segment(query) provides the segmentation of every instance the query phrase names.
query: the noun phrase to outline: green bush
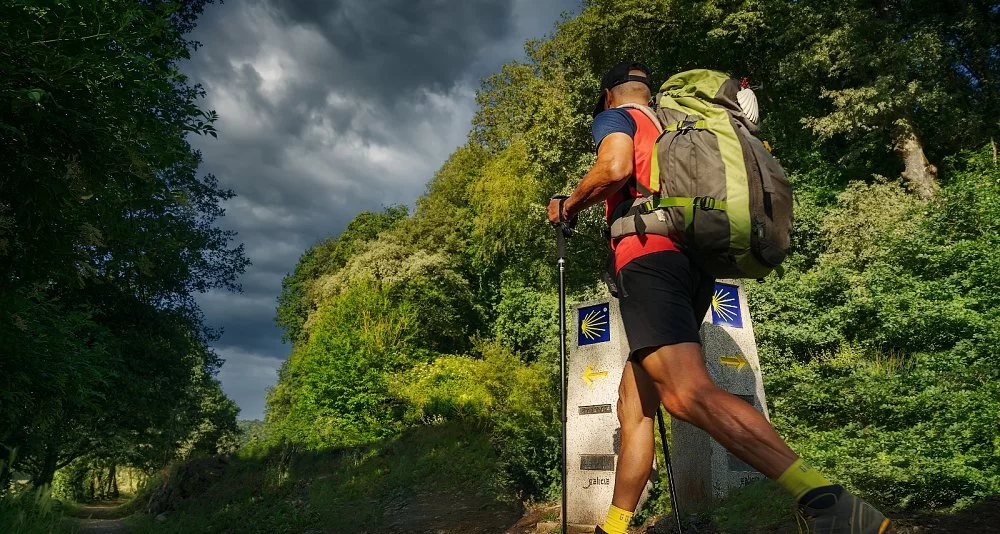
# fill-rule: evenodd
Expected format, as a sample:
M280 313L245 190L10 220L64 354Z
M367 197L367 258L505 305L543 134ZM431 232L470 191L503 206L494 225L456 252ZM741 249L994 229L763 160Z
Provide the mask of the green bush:
M496 315L492 325L494 337L499 343L530 360L548 362L557 362L559 349L558 306L557 295L529 285L516 273L506 272L501 278L499 294L499 301L495 307Z
M793 257L790 271L783 279L748 285L774 423L801 454L837 479L886 505L914 508L958 507L1000 491L1000 332L1000 231L1000 172L987 149L948 160L943 187L935 199L925 203L905 193L900 183L880 180L872 184L852 183L825 212L815 239L823 245L813 262Z
M774 425L789 439L794 449L830 476L887 506L914 508L936 508L965 504L1000 491L1000 385L995 381L986 382L954 353L884 356L847 347L834 356L768 370L767 384Z
M412 346L419 331L419 318L411 304L392 300L385 289L373 284L358 284L349 287L319 310L311 320L306 342L297 347L280 372L279 384L268 394L267 432L275 441L286 440L313 449L369 443L398 432L401 406L388 395L387 374L410 365L415 354L421 354Z
M559 428L558 423L559 403L550 372L539 364L524 364L509 351L496 344L486 344L479 347L481 358L457 356L443 356L428 364L419 366L395 377L395 389L409 404L408 420L419 423L455 421L487 431L509 478L508 482L526 498L546 496L558 479Z

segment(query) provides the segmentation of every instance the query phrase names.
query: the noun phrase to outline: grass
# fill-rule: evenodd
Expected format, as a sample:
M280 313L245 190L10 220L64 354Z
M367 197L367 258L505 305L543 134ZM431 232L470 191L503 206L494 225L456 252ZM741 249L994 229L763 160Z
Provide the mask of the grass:
M74 524L70 521L63 518L59 501L52 499L48 488L22 490L16 493L0 496L0 532L7 534L44 534L68 532L75 532Z
M486 437L452 425L416 428L393 440L368 447L320 452L293 452L275 453L263 458L235 458L230 461L223 475L200 494L184 500L176 512L167 512L165 522L150 516L134 516L126 520L135 532L164 533L209 532L270 533L295 532L406 532L416 524L432 528L452 528L467 521L474 533L477 526L498 521L515 521L520 515L520 505L506 487L497 459Z
M757 533L780 534L798 534L794 518L794 502L775 482L765 479L741 488L732 490L726 498L716 501L709 507L682 511L681 521L684 531L720 534L746 534ZM653 503L651 498L643 508L644 518L638 521L633 520L630 532L668 533L676 534L676 524L669 507L669 500L662 495L667 493L666 488L657 489L657 502ZM666 484L666 480L660 480L660 485Z
M736 533L749 532L767 532L776 531L794 524L794 500L772 480L764 480L733 491L726 499L719 503L709 512L704 514L719 531Z
M724 533L797 533L794 523L794 501L773 481L765 479L741 488L732 490L727 497L714 503L708 508L682 511L681 519L685 529L695 528L699 532ZM634 529L641 524L655 523L659 528L650 532L676 532L675 521L670 514L669 497L665 487L666 477L665 472L643 509L643 518L632 523Z
M394 439L366 447L314 452L277 449L254 457L231 457L222 474L181 502L177 510L165 513L165 521L150 515L135 515L125 519L133 532L158 534L198 532L215 533L237 533L410 532L419 531L484 532L490 526L510 527L520 518L521 506L507 484L493 447L483 433L454 424L416 427ZM792 523L793 502L772 481L763 481L732 492L729 497L708 510L685 511L683 519L706 532L750 533L755 532L785 532ZM670 512L668 493L655 489L643 513L647 517ZM142 510L148 501L148 492L119 510ZM539 513L540 521L559 521L558 511L553 508ZM177 467L167 477L168 482L177 478ZM155 488L163 481L155 479L148 486Z

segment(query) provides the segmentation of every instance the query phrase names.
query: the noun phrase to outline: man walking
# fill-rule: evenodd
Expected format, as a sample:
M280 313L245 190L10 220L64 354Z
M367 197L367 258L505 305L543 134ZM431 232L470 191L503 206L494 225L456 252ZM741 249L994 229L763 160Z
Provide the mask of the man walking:
M619 303L630 351L619 388L618 415L621 428L621 444L612 502L606 521L596 533L624 534L652 469L654 450L653 426L656 412L661 402L673 417L696 425L737 456L783 487L796 498L807 533L884 534L892 529L889 521L878 510L803 464L762 415L744 401L715 386L708 374L701 352L699 326L709 307L715 281L694 264L666 235L626 235L611 243L619 289ZM553 199L548 206L548 220L554 224L572 219L581 211L604 200L608 223L620 203L643 197L639 190L649 190L651 154L659 131L648 105L652 89L649 70L639 62L622 62L603 75L592 131L597 148L597 161L567 199Z

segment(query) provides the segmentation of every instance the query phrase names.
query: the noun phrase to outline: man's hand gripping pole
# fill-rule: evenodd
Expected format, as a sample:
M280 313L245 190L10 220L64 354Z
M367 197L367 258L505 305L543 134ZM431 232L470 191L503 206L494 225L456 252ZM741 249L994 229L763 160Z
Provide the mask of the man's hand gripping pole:
M568 197L564 195L558 195L551 199L560 201L558 205L559 218L558 222L554 223L557 233L557 249L559 259L564 261L566 254L566 240L573 236L575 227L577 222L577 217L567 220L564 217L564 204Z

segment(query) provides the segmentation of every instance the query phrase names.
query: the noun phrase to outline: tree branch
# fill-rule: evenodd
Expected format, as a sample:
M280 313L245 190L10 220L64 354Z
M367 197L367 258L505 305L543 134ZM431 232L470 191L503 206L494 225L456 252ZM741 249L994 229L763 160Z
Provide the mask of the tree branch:
M31 45L46 44L56 42L65 41L84 40L96 38L111 35L107 32L105 32L79 38L59 38L47 40L37 41L32 42Z

